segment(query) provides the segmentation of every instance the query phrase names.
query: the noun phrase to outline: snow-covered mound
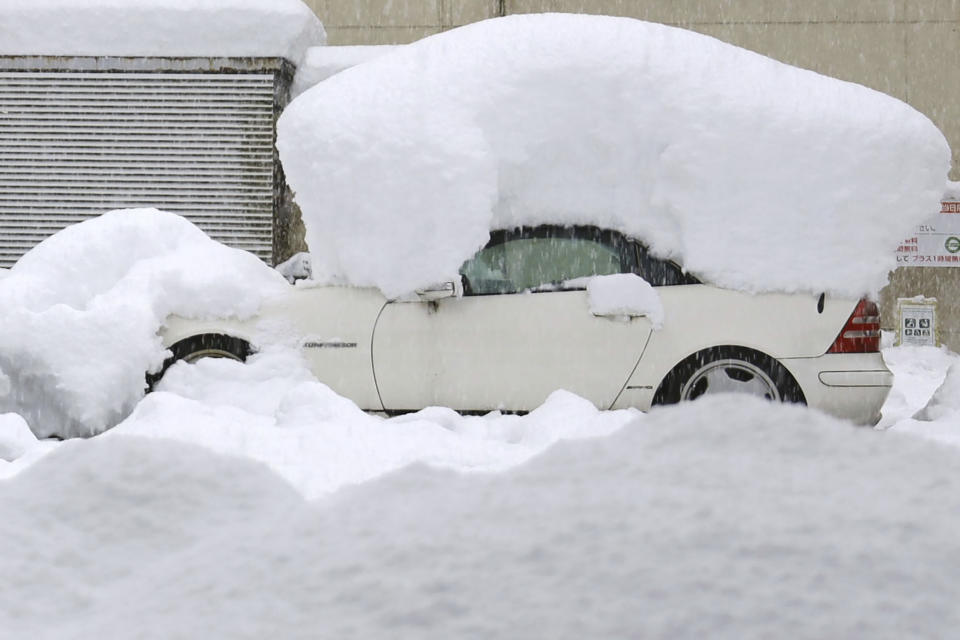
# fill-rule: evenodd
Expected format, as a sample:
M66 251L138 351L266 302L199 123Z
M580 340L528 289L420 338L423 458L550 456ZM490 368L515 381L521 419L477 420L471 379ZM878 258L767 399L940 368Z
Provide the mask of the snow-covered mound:
M601 436L611 433L639 415L635 410L600 412L590 402L564 391L554 392L541 407L525 416L492 414L485 416L462 416L447 408L433 408L387 420L364 412L313 378L298 351L273 347L251 357L246 365L228 360L202 360L193 365L182 363L172 366L154 393L142 400L130 417L110 432L109 437L132 435L178 440L265 463L307 497L315 498L350 484L366 481L419 461L460 470L498 471L523 463L559 440Z
M904 419L893 424L893 428L898 432L911 434L954 446L960 446L960 357L951 353L951 362L945 376L941 376L942 382L924 407L916 412L912 419ZM928 364L932 361L928 359Z
M325 44L326 34L315 13L300 0L0 0L0 55L131 56L190 56L283 57L297 64L308 47Z
M720 285L751 290L830 291L853 296L881 288L893 263L896 240L935 211L945 188L951 153L942 134L927 118L899 100L866 88L795 68L695 32L623 18L548 14L488 20L427 38L330 77L296 99L280 118L278 145L286 173L303 210L316 276L379 287L390 296L453 277L464 260L485 243L490 229L550 222L595 224L618 229L649 243L659 255L678 259L688 269Z
M207 634L219 637L348 638L741 638L951 637L960 624L955 584L960 571L960 475L960 452L889 432L856 428L806 409L726 396L660 410L606 438L558 445L523 466L501 474L463 474L417 466L309 503L261 465L179 443L117 435L68 443L0 487L0 536L9 552L0 555L0 615L6 634L16 638L117 637L168 638Z
M933 395L927 405L917 415L917 419L932 421L960 412L960 361L955 361L948 370L943 382Z
M24 255L0 282L0 411L22 414L36 435L88 435L107 429L123 418L143 395L146 370L159 367L166 354L156 333L169 313L192 317L253 315L264 297L282 292L289 287L283 277L249 253L222 246L179 215L149 209L114 211L58 232Z
M292 96L295 97L316 84L342 71L390 52L403 45L340 45L310 47L305 53L302 60L298 66L291 91Z
M21 457L36 444L37 440L22 417L17 414L8 413L0 415L0 461L11 462Z
M960 363L960 356L944 348L925 346L904 345L895 347L889 346L883 348L883 357L886 365L894 375L894 384L882 410L883 416L877 428L887 428L912 417L923 409L943 382L949 369L954 365Z

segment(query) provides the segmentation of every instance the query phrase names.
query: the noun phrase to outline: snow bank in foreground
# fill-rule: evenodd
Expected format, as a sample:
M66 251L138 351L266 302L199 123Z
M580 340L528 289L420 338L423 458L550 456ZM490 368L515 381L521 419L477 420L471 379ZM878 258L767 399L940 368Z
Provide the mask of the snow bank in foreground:
M317 16L300 0L28 0L0 0L0 55L129 56L204 56L283 57L297 64L308 47L325 44L326 34Z
M488 230L548 222L595 224L618 229L648 242L659 255L679 259L686 268L720 285L751 290L830 291L855 296L881 287L893 266L895 240L938 209L949 169L950 151L944 137L926 117L900 101L866 88L801 70L691 31L622 18L576 15L534 15L490 20L434 35L327 79L295 100L280 118L278 145L286 174L304 214L317 276L377 286L390 296L454 277L463 261L487 241Z
M482 417L461 416L449 409L433 408L387 420L367 414L314 379L297 351L277 347L252 356L246 365L227 360L203 360L193 365L181 363L171 367L155 392L144 399L128 419L110 432L109 437L134 435L177 440L263 462L310 499L334 491L344 485L363 482L418 461L461 470L499 470L520 464L559 440L607 435L638 416L637 410L601 412L585 399L560 391L553 393L541 407L525 416L492 414Z
M115 211L59 231L23 256L0 282L0 412L21 413L36 435L89 435L111 427L128 413L143 395L145 372L162 364L165 352L156 333L169 313L193 317L216 316L249 316L256 312L263 297L283 292L288 286L283 277L249 253L219 245L181 216L148 209Z
M133 628L143 638L187 637L207 628L218 637L508 638L525 637L574 638L949 637L960 624L955 582L960 572L960 476L960 452L889 432L859 429L802 408L728 396L660 410L606 438L558 445L522 467L500 474L463 474L417 466L319 501L306 502L262 466L179 443L116 435L66 444L0 488L0 539L17 552L0 554L0 618L12 638L127 637Z

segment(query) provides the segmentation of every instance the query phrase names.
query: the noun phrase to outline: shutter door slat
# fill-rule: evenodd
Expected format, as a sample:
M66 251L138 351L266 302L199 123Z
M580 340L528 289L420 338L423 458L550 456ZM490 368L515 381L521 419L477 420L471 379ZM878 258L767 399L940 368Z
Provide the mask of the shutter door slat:
M59 229L117 208L157 207L184 215L217 240L251 251L269 262L272 258L274 191L274 72L252 73L0 72L0 266L11 266L24 252Z

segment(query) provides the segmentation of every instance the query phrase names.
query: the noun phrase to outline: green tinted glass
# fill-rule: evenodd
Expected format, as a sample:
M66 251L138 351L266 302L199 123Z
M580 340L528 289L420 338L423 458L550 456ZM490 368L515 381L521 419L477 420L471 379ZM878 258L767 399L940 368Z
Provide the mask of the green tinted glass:
M591 276L615 274L621 272L621 258L617 250L589 239L556 237L552 238L519 238L486 248L465 264L461 270L473 294L508 293L553 286L559 288L580 288L568 281Z

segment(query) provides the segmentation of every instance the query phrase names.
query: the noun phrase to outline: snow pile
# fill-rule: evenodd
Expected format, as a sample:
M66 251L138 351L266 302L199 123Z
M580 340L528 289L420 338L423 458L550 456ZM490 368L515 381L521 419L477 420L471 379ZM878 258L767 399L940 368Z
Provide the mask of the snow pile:
M592 314L604 316L647 316L655 329L663 328L664 310L659 296L654 288L642 278L634 274L614 274L590 278L587 284L588 303Z
M960 358L953 354L953 361L942 382L928 402L913 418L897 422L894 427L898 432L911 434L935 441L960 447Z
M25 420L16 413L0 414L0 480L16 475L32 465L59 446L59 441L39 441L31 431Z
M298 66L291 91L291 96L295 97L320 82L347 69L378 57L396 49L401 45L351 45L347 46L328 46L312 47L306 51L301 62Z
M882 351L885 364L894 375L894 384L882 410L882 418L877 428L887 428L909 419L924 408L935 392L943 382L948 370L953 365L960 362L960 356L944 348L904 345L899 347L886 346Z
M463 474L416 466L322 500L307 503L263 466L180 443L119 436L69 442L0 488L0 537L14 552L0 555L0 618L11 638L117 637L170 638L203 634L221 637L504 638L588 638L949 637L960 624L955 584L960 571L960 477L960 452L892 433L856 428L802 408L726 396L656 412L608 437L559 445L521 467L501 474Z
M894 384L882 410L882 417L877 429L890 429L902 434L908 434L954 446L960 446L960 404L957 400L957 395L960 391L960 355L943 348L904 345L897 347L888 346L882 350L885 363L894 375Z
M489 230L547 222L592 224L617 229L647 242L659 256L677 259L689 270L719 285L750 290L829 291L854 296L881 288L894 261L895 240L939 209L951 153L943 136L927 118L900 101L866 88L795 68L691 31L623 18L554 14L507 17L478 23L426 38L327 79L297 98L280 118L278 146L287 176L305 216L316 276L378 287L391 296L453 277L462 263L487 241Z
M0 460L10 462L19 458L35 445L37 440L22 417L17 414L0 414Z
M309 47L326 43L326 34L318 17L300 0L108 0L0 0L0 55L129 56L283 57L297 64Z
M936 391L927 405L917 415L918 419L931 421L952 415L960 410L960 361L956 361L949 368L943 382Z
M183 217L150 209L114 211L66 229L48 238L21 258L0 283L0 412L20 413L39 437L87 435L106 430L127 415L144 393L144 373L161 365L165 352L156 333L169 313L195 317L250 316L258 310L262 297L281 293L289 287L283 277L249 253L219 245Z
M353 402L341 397L312 377L298 351L276 347L252 356L246 365L225 359L206 359L193 364L179 363L170 368L156 391L145 398L128 419L109 432L109 438L133 435L176 440L265 463L307 497L318 497L346 485L363 482L418 461L461 470L500 470L520 464L561 439L593 437L609 434L639 415L635 410L600 412L588 401L563 391L554 392L541 407L525 416L492 414L481 417L461 416L450 409L432 408L388 420L362 412Z

